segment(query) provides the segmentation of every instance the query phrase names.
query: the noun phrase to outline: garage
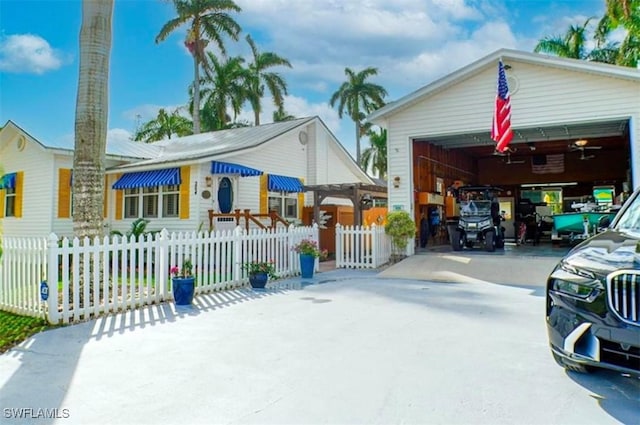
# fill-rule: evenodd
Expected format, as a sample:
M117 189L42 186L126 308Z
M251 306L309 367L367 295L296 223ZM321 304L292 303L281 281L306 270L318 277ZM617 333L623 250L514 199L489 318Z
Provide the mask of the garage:
M552 222L551 215L569 212L581 205L597 201L597 197L606 191L610 204L620 204L640 183L640 70L604 64L502 49L448 75L372 113L367 120L386 129L388 134L389 209L410 211L418 223L422 215L439 214L445 220L447 189L452 186L470 184L499 186L503 190L500 194L500 205L507 219L504 225L506 238L516 239L518 221L534 219ZM511 123L513 138L505 152L497 154L490 133L494 110L498 64L501 59L504 65L511 101ZM446 232L442 230L435 235L446 241Z

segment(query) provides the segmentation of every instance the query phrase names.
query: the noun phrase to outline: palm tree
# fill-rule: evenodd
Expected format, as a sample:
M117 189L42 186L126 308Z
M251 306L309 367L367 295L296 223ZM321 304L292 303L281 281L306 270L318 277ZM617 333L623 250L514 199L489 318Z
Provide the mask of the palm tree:
M296 119L296 117L288 113L284 108L285 107L279 107L277 110L273 111L273 115L272 116L273 122L277 122L288 121Z
M80 35L80 52L79 77L75 116L75 136L73 166L74 174L72 190L73 195L73 226L75 236L82 238L86 236L91 238L103 235L103 201L106 142L108 118L108 89L113 7L114 0L94 0L82 2L82 21Z
M292 67L289 61L272 52L260 52L254 42L250 35L246 35L246 40L252 50L253 62L248 65L248 98L254 112L254 123L256 126L260 125L261 100L264 96L265 86L269 91L273 99L275 106L279 108L283 107L284 98L287 94L287 85L285 81L279 74L271 72L267 72L268 69L277 66L281 66Z
M207 65L205 69L207 76L202 80L206 86L202 91L202 95L204 100L204 108L216 115L216 121L224 126L215 129L219 129L226 128L229 121L227 110L229 106L234 113L233 120L235 120L240 112L243 104L247 97L246 87L247 71L243 67L244 59L239 56L224 59L220 60L210 52L207 52Z
M534 49L535 52L539 52L551 54L561 57L577 59L587 59L588 56L585 50L587 25L592 18L588 18L582 26L571 26L564 36L556 36L546 37L538 42Z
M366 81L368 77L377 75L377 68L369 67L357 73L348 68L344 68L347 79L331 97L330 104L333 108L338 102L338 114L341 119L345 111L350 118L354 121L356 129L356 159L358 164L360 164L360 144L362 121L363 116L384 105L384 98L387 94L386 90L381 86Z
M172 135L180 137L192 134L193 123L187 118L180 115L178 108L168 115L164 108L161 107L156 118L151 120L146 123L134 134L134 141L143 141L147 143L164 139L171 139Z
M208 42L203 36L215 42L223 55L227 53L222 39L223 35L228 35L234 40L238 40L241 29L238 23L227 12L240 12L241 8L232 0L172 0L178 16L165 24L160 31L155 40L157 44L164 40L175 30L183 25L188 24L189 28L185 44L193 56L194 60L194 78L193 82L194 90L194 104L198 106L193 117L193 130L195 134L200 133L200 81L199 66L205 62L205 48Z
M362 154L362 166L364 170L368 170L370 165L373 172L376 172L378 177L382 179L386 179L387 167L387 129L380 129L379 133L374 131L370 131L368 132L370 147L364 150Z
M623 66L636 67L640 60L640 0L606 0L607 9L605 15L599 22L595 35L596 42L599 44L605 44L607 38L612 31L619 27L623 27L626 31L625 39L617 47L613 63Z

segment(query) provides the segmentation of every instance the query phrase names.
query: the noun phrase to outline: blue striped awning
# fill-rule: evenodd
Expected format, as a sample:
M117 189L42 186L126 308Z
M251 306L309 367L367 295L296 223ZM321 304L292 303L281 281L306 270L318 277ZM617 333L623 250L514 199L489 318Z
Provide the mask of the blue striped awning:
M268 190L276 192L304 192L303 186L299 178L284 176L279 175L269 174L268 177Z
M0 178L0 189L13 189L15 188L16 180L16 173L9 173L11 174L6 174L1 177Z
M244 166L239 164L217 161L212 161L211 166L211 174L238 174L243 177L252 176L258 176L263 174L263 171Z
M112 185L112 188L117 190L126 189L130 189L146 187L152 187L168 185L178 185L181 183L180 172L180 168L171 168L167 169L125 173Z

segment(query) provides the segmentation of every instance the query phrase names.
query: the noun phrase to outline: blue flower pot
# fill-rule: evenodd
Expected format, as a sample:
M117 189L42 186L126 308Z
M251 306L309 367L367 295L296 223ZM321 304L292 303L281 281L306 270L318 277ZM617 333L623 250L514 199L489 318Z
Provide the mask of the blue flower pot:
M266 273L257 273L249 276L249 281L253 289L261 289L265 288L265 286L268 280L268 274Z
M188 278L172 278L172 288L174 299L175 305L190 305L193 301L195 285L195 278L192 277Z
M315 259L314 255L300 254L299 259L300 257L300 261L301 277L304 278L312 278L314 273Z

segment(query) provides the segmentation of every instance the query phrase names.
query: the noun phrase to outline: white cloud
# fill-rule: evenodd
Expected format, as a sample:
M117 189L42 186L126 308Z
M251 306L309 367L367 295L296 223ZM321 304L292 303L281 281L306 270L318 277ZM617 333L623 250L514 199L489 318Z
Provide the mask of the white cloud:
M116 143L126 141L131 141L132 133L127 130L119 128L108 129L107 136L107 143Z
M57 69L64 63L60 52L52 48L46 40L39 36L30 34L19 34L17 35L11 35L0 39L0 70L5 72L43 74L45 72Z

